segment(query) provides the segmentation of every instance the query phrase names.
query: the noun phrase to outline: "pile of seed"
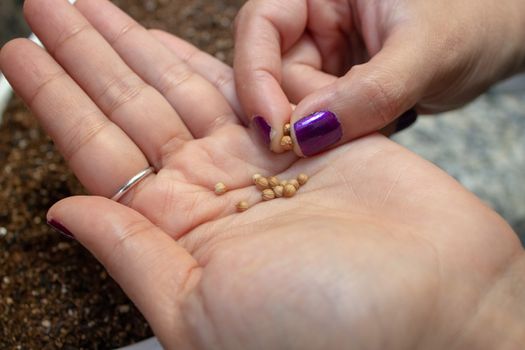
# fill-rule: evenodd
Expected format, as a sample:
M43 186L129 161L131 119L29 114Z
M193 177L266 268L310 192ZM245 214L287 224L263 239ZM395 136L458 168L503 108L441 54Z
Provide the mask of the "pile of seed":
M292 198L300 188L302 186L306 184L309 178L306 174L299 174L296 178L288 180L281 180L275 176L265 177L260 174L255 174L252 178L254 184L259 191L261 191L261 197L263 201L269 201L278 198ZM221 181L215 185L214 193L218 195L222 195L227 192L227 188ZM246 211L250 207L247 201L240 201L236 206L238 212Z

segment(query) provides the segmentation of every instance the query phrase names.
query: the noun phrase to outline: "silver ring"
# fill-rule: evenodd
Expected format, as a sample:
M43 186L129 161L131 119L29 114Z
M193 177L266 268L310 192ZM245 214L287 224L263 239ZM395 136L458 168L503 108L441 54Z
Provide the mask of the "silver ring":
M154 173L154 168L150 166L150 167L147 168L143 170L134 176L125 184L121 187L111 199L111 200L118 201L130 190L142 180L149 175L153 173Z

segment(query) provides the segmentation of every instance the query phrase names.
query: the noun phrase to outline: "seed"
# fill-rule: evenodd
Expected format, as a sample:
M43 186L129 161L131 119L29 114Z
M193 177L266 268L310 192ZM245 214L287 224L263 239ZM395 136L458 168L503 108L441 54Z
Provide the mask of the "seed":
M280 143L284 150L287 151L292 150L293 148L293 142L291 137L289 136L283 136Z
M215 185L215 194L218 195L222 195L227 192L227 187L221 182L220 182Z
M290 123L286 123L283 128L283 133L285 136L289 136L291 131L291 125Z
M236 208L238 212L243 212L249 209L249 205L246 201L242 201L238 203L237 202Z
M300 186L299 182L295 179L291 179L293 180L289 180L288 183L289 184L293 185L297 191L300 187Z
M275 194L273 190L271 189L266 189L262 191L262 198L264 201L268 201L273 199L275 198Z
M252 177L252 179L255 185L257 179L261 178L262 176L263 175L256 173L258 174L254 174Z
M289 198L294 196L297 190L292 184L287 184L284 188L283 193L284 197L285 197Z
M258 189L261 190L261 191L269 188L269 183L267 178L261 176L255 180L255 184Z
M277 178L278 177L272 176L268 178L268 182L270 187L273 188L276 186L278 186L280 183L279 179Z
M282 186L282 187L286 186L287 183L288 185L288 181L284 180L280 181L280 186Z
M280 198L283 197L284 187L280 185L273 187L273 191L275 194L276 198Z
M308 180L308 176L306 174L302 173L298 175L297 179L298 183L302 186L302 185L306 184L306 183Z

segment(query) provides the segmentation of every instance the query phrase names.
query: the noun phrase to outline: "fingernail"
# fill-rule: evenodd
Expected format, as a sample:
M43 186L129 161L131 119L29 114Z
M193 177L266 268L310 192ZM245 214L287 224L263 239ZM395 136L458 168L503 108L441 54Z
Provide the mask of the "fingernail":
M270 145L271 139L270 135L271 131L271 127L262 116L257 116L253 118L253 123L260 136L262 141L267 145Z
M396 132L399 132L409 127L416 122L418 116L417 112L413 109L410 109L410 110L406 112L402 115L398 119L396 126Z
M320 111L312 114L301 119L294 124L295 137L302 152L305 156L311 156L321 152L340 141L342 137L342 128L340 123L335 114L329 111Z
M71 239L75 239L74 235L66 228L60 223L57 221L53 219L47 221L48 225L52 227L55 230L64 236L65 236Z

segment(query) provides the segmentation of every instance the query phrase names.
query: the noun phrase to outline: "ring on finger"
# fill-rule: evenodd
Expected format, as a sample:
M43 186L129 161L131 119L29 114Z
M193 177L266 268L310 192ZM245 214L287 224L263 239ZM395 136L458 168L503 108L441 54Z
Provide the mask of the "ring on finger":
M122 186L119 189L116 193L116 194L110 199L118 202L123 196L140 182L145 178L151 174L154 173L154 168L150 166L149 167L141 171L131 178Z

